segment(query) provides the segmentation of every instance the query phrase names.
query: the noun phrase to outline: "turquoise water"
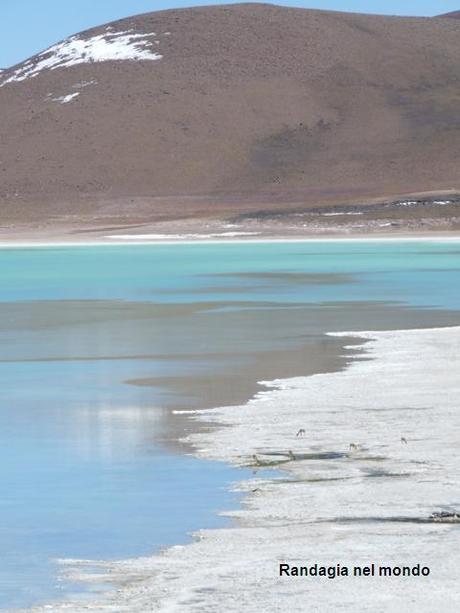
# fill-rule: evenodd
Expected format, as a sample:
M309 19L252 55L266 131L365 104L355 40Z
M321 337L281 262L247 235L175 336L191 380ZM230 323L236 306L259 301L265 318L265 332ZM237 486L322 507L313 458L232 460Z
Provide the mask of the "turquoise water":
M116 559L149 554L164 546L186 541L189 530L226 524L216 513L236 505L239 498L227 490L231 483L251 473L184 455L173 440L186 424L171 422L170 406L188 407L192 400L168 386L139 386L127 384L132 379L194 377L235 367L253 352L285 348L307 331L305 321L291 317L293 311L318 314L335 304L333 327L340 329L358 306L366 304L368 323L381 318L382 308L411 308L416 313L430 311L434 325L445 322L460 323L460 243L370 242L255 243L0 249L0 481L2 492L0 499L0 608L21 607L58 598L81 589L59 580L55 558ZM309 333L314 335L316 318L312 318Z
M317 302L331 300L392 300L427 306L458 306L449 286L453 276L460 271L460 246L457 242L434 243L400 242L294 243L256 243L177 245L134 245L75 248L10 249L2 251L2 289L0 300L5 301L32 300L144 300L162 303L195 302L198 290L204 300L221 299L219 291L223 286L230 292L226 295L235 301L248 299L278 300L280 284L274 283L268 285L262 280L240 278L236 273L300 271L318 274L352 274L355 278L354 284L333 285L295 286L283 293L283 301L302 302L306 301Z

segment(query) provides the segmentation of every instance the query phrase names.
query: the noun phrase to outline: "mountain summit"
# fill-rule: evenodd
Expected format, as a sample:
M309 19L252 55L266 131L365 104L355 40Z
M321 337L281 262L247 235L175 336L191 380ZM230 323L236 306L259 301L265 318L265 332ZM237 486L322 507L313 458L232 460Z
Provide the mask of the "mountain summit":
M84 215L107 219L175 217L248 208L256 203L266 206L343 201L419 191L455 188L459 180L460 126L458 103L460 92L460 23L454 19L375 16L280 7L266 4L241 4L154 12L117 21L68 38L20 64L0 72L0 202L5 220L27 220Z

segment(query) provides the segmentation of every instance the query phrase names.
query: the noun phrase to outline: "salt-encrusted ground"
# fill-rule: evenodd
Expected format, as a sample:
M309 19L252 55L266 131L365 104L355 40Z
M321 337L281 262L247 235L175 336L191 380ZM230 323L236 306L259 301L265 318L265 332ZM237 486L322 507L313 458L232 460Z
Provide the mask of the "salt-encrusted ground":
M303 612L455 612L460 610L458 583L460 525L434 523L428 519L433 511L460 509L460 461L457 453L460 436L460 327L440 329L354 334L369 340L359 359L343 372L275 382L246 405L204 412L207 419L227 426L216 432L191 436L201 456L242 464L280 462L287 471L275 480L257 480L242 486L250 492L244 510L233 513L239 520L234 528L200 532L194 544L170 549L160 556L111 564L108 575L126 585L104 602L95 605L71 604L38 610L148 612L179 613ZM411 565L420 563L432 570L428 578L343 577L339 579L278 577L279 562L301 565L342 563L351 567L358 564ZM85 572L85 562L71 567L76 574ZM295 437L299 428L306 429L306 437Z

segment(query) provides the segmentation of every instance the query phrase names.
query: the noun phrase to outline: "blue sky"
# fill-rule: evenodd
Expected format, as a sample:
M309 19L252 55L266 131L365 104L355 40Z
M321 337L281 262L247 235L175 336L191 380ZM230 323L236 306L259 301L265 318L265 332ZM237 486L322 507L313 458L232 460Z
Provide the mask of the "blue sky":
M194 1L180 0L0 0L0 67L8 67L26 58L71 34L108 21L138 13L187 6L225 3L218 0L198 0ZM407 14L428 16L460 9L460 0L409 0L403 3L397 0L279 0L273 3L291 6L360 12L395 14Z

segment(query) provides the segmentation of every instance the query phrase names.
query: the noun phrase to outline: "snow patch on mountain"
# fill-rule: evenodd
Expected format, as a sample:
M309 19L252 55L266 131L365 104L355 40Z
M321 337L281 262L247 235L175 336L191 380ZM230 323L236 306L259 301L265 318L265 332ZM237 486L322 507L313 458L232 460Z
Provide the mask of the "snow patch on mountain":
M74 85L74 89L77 88L82 88L89 87L89 86L97 84L97 82L94 78L93 80L87 81L82 81Z
M160 60L163 56L151 49L153 43L150 39L156 37L156 33L135 33L131 31L123 31L115 32L107 31L103 34L93 36L89 38L82 38L80 34L73 36L49 48L33 58L25 62L0 84L0 88L9 83L20 82L37 76L43 71L89 63L109 61L125 61L134 60L151 61Z
M74 92L76 93L65 95L67 96L62 96L50 99L54 102L58 102L61 104L66 104L70 102L80 95L80 93L78 92Z
M82 90L93 85L97 84L97 80L92 80L88 81L81 81L73 85L70 89L74 91L70 93L60 93L60 96L56 93L49 93L44 99L45 101L58 102L62 104L66 104L73 101L75 99L80 95Z

